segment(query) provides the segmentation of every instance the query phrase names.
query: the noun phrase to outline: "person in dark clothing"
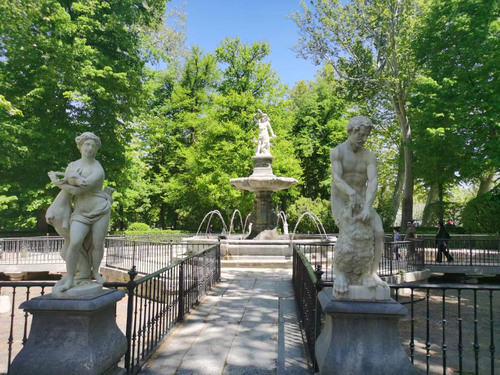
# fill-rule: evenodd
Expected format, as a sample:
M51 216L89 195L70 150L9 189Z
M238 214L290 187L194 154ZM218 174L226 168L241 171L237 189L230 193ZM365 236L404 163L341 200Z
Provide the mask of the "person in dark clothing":
M394 239L394 251L396 258L396 260L398 260L402 257L401 256L399 253L399 246L398 242L402 241L401 240L401 236L399 232L399 229L395 227L394 229L393 227Z
M436 238L435 243L438 249L436 261L437 263L441 263L443 253L446 257L448 262L451 262L455 259L451 255L447 249L447 240L451 238L451 237L447 231L444 226L444 221L440 220L438 223L438 227L439 229L437 235L436 233Z
M415 251L415 242L414 242L417 237L417 234L412 221L408 221L407 224L407 231L404 238L404 241L408 241L408 258L411 259L415 259L416 254Z

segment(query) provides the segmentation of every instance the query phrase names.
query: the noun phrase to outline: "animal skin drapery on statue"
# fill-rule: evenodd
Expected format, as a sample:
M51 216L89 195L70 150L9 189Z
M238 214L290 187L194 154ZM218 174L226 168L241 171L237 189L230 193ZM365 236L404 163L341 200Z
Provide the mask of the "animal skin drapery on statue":
M60 254L66 263L67 275L57 283L53 290L54 295L63 293L73 288L100 285L105 281L98 272L104 251L104 242L110 219L113 189L108 187L103 190L103 184L105 176L102 166L95 158L97 150L101 147L101 140L94 133L86 132L75 139L81 154L81 158L69 164L65 172L48 172L49 178L61 191L47 211L46 218L48 223L54 226L57 232L66 240ZM94 278L96 283L92 282Z

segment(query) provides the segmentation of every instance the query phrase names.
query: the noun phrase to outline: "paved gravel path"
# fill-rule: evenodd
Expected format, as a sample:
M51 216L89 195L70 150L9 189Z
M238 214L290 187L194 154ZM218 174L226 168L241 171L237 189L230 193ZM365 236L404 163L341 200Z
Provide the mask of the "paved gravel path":
M303 375L310 374L297 316L291 281L291 269L223 269L222 280L217 286L188 317L186 321L171 334L141 371L140 374L183 375L191 374L196 375L227 374L234 375L254 374Z

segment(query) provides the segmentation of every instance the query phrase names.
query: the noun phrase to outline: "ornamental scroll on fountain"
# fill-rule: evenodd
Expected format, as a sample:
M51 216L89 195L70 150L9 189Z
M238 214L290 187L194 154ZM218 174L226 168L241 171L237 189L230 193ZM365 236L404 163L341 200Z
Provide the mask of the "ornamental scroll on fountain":
M241 190L246 190L255 193L254 210L250 218L252 225L252 229L247 239L268 237L272 237L276 235L275 233L278 217L272 206L272 192L286 189L298 183L296 179L288 177L278 177L273 174L272 167L272 163L274 159L270 152L271 145L270 140L276 137L271 126L269 116L258 109L258 113L253 116L258 125L259 131L257 142L256 154L252 158L254 162L254 169L252 174L248 177L230 179L230 184Z

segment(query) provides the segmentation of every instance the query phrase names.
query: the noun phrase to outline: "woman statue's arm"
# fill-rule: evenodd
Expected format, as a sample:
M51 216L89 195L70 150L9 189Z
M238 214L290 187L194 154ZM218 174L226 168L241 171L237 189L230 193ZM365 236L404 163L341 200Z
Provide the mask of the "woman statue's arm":
M57 179L57 175L61 175L61 172L48 172L49 177L54 184L62 190L74 195L78 195L86 192L96 187L100 187L100 185L104 179L104 172L99 163L92 169L92 173L85 178L77 174L71 162L66 169L63 179L59 180ZM73 182L68 183L69 179Z

